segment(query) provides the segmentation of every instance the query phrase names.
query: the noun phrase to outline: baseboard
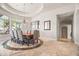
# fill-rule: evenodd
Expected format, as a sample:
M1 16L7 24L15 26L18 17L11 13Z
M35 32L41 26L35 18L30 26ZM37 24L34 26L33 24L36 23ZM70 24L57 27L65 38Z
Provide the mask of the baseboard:
M75 41L74 43L79 46L79 42L77 42Z

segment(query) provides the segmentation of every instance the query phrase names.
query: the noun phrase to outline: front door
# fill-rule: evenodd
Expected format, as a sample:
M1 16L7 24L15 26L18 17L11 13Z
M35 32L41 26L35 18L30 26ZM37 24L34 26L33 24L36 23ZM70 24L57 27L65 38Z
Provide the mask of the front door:
M65 26L66 27L62 27L62 31L60 32L62 32L62 36L61 37L66 39L67 37L67 27Z

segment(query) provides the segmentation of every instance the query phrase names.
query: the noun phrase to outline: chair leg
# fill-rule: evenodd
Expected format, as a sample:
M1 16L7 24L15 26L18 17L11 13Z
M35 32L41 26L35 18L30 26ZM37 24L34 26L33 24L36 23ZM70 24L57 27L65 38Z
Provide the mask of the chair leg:
M35 42L33 39L32 42L33 46Z
M29 42L30 43L28 38L27 45L28 46L29 46Z
M13 41L13 38L11 38L11 41Z
M38 39L37 42L38 44Z

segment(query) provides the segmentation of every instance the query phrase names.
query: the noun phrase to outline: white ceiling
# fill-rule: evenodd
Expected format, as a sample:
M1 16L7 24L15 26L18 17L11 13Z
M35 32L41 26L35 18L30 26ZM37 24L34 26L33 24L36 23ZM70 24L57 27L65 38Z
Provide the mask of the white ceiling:
M73 17L74 13L73 12L69 12L64 14L58 15L58 20L59 18L60 22L64 21L68 21L69 22L73 20Z
M43 6L43 4L39 4L35 3L36 4L26 3L5 3L1 4L1 7L7 11L13 14L26 17L31 17L36 14L40 12L42 10Z
M63 3L3 3L1 4L0 5L1 8L0 9L2 8L3 9L7 11L5 12L9 12L8 13L20 16L25 17L31 17L41 12L42 11L50 10L48 11L53 10L63 7L74 7L75 5L76 4Z
M39 10L39 9L41 5L41 4L34 3L36 4L30 3L17 3L19 4L15 3L9 3L8 5L17 10L18 11L23 12L29 14L27 13L32 13L38 10Z

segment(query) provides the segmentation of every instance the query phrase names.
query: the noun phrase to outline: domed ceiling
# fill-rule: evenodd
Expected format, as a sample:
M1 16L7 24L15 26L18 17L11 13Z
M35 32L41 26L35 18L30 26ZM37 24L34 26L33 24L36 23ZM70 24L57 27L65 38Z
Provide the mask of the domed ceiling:
M73 10L74 10L75 6L75 4L70 4L66 3L68 4L60 3L0 3L0 14L11 15L13 18L13 16L16 17L22 18L27 17L25 18L30 18L40 13L49 11L60 10L61 7L63 10L63 7L69 8Z
M43 8L43 4L39 3L41 4L35 3L5 3L0 5L2 5L2 9L3 8L9 12L13 14L15 14L21 16L27 17L31 17L35 15L40 12Z

